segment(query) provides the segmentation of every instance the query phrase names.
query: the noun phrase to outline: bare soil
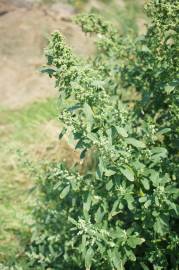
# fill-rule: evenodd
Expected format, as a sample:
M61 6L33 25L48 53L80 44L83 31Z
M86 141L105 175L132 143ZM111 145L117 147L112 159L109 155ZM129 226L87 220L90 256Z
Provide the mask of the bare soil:
M92 46L85 36L72 21L72 16L74 15L74 11L70 6L62 4L45 5L33 4L33 0L0 0L0 60L0 106L7 108L18 108L39 99L49 97L57 94L54 88L53 81L51 80L45 75L40 74L39 69L45 62L43 55L43 50L47 43L47 38L52 31L57 30L61 31L65 36L69 44L77 53L85 55L90 54Z

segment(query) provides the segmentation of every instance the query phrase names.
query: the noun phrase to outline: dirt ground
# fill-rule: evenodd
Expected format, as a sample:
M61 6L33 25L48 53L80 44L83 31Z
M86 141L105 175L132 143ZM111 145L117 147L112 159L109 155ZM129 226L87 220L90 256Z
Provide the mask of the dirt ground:
M72 7L64 4L42 5L32 3L32 0L0 0L0 56L1 60L0 67L0 106L7 108L18 108L41 98L52 96L57 94L54 88L52 80L51 80L45 75L40 74L39 69L45 62L43 55L43 50L47 43L47 38L51 32L58 29L64 34L68 42L74 49L77 53L86 55L90 53L90 45L87 46L86 38L77 26L71 21L74 11Z

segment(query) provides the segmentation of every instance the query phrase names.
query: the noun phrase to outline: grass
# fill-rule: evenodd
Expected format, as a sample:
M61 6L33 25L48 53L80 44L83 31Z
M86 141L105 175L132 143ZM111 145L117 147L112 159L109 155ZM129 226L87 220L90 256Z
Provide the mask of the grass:
M125 35L130 33L131 34L135 34L135 35L140 31L143 26L138 23L138 20L141 19L146 20L146 18L144 14L144 10L143 5L141 5L140 1L136 0L137 1L131 0L126 0L124 1L125 5L120 8L117 6L115 1L110 1L106 4L107 8L105 6L104 10L101 13L105 18L112 22L112 24L116 26L119 30L121 34Z
M44 134L40 135L38 131L37 130L38 125L51 120L52 119L57 119L57 105L54 99L49 99L40 102L36 102L19 110L12 111L4 109L0 109L0 124L6 126L7 130L5 130L5 136L4 140L17 141L22 143L23 142L27 143L28 142L32 142L34 141L34 137L35 135L35 139L41 140L41 139ZM1 138L4 135L0 133ZM9 130L8 134L6 134L8 129Z
M19 110L14 111L1 108L0 113L0 165L1 163L0 172L0 233L0 264L4 264L10 266L19 261L23 270L28 268L24 264L24 246L27 242L29 238L29 226L31 222L31 218L29 215L29 208L34 200L33 195L29 192L34 182L24 174L23 170L19 168L17 150L20 149L28 153L30 148L34 144L42 143L47 144L48 138L47 134L40 128L43 123L47 123L52 119L57 119L57 107L54 99L49 99L44 101L34 103Z

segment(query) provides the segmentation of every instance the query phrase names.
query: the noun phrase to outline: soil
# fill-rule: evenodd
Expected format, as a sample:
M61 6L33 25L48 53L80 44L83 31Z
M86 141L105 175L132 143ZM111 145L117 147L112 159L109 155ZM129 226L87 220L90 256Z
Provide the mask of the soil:
M47 76L40 73L39 69L45 62L43 55L43 50L47 43L47 39L52 31L57 30L61 31L66 38L70 46L78 53L84 55L90 54L92 50L92 46L90 42L81 31L72 21L72 16L74 15L74 11L71 6L63 4L44 5L36 4L31 0L0 0L0 55L1 61L0 66L1 70L0 77L0 107L11 108L13 109L21 107L36 100L58 94L54 88L54 83Z

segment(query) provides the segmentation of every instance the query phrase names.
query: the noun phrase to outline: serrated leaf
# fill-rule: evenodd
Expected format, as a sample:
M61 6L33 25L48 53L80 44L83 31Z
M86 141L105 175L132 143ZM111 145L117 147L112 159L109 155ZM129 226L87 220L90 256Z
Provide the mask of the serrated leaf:
M144 238L140 238L134 235L132 236L130 236L127 241L127 244L132 248L136 248L137 245L141 245L145 240Z
M129 167L125 166L127 167L120 168L121 173L130 181L134 181L134 174L133 170Z

